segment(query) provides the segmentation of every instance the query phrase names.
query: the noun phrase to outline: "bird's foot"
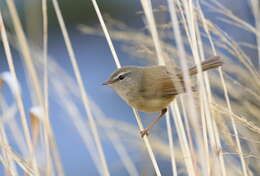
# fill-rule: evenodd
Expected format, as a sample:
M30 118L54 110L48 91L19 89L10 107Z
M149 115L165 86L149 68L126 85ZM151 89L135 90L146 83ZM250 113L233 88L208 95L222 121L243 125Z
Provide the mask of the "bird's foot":
M140 133L140 134L142 138L146 135L147 137L149 134L149 130L147 129L143 129L145 130L141 130Z

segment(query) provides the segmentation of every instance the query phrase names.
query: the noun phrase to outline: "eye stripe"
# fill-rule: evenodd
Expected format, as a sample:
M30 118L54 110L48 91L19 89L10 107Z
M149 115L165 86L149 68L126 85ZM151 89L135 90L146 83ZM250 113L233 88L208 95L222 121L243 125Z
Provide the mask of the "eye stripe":
M120 76L124 76L128 74L129 73L131 72L127 71L125 72L120 72L112 77L114 78L112 79L116 79L114 80L119 79Z

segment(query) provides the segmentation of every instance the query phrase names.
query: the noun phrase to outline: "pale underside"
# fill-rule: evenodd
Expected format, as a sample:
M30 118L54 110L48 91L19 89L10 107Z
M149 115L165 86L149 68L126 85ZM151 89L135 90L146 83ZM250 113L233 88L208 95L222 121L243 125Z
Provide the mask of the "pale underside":
M149 113L161 111L163 109L167 107L170 102L174 100L175 96L170 96L172 97L164 98L156 98L146 99L142 97L136 98L132 100L128 101L128 105L129 104L135 108L143 112L147 112Z

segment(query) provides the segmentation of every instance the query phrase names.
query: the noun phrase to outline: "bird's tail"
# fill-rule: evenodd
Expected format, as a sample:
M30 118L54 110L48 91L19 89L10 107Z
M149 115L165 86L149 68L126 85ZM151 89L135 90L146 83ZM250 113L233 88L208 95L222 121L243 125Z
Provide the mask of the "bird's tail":
M204 71L217 68L218 67L223 65L223 61L220 58L220 56L213 56L209 59L208 59L205 61L201 63L202 69L202 71ZM189 71L190 75L194 75L198 73L197 67L195 66L194 66L190 68Z

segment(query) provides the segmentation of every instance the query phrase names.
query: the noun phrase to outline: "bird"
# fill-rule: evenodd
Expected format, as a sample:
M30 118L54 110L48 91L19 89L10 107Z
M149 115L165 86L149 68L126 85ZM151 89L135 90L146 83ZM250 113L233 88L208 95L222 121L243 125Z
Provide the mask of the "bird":
M160 115L151 122L148 127L140 131L141 137L148 135L153 126L164 116L167 111L168 106L175 98L178 95L185 92L183 73L179 70L172 71L166 66L161 66L157 65L155 66L125 66L118 69L112 73L107 81L102 84L111 86L120 97L129 105L133 107L139 111L149 113L160 112ZM222 59L218 56L213 56L201 63L201 67L202 71L205 71L217 68L223 65ZM189 68L189 74L190 76L198 74L197 66L192 66L194 67Z

